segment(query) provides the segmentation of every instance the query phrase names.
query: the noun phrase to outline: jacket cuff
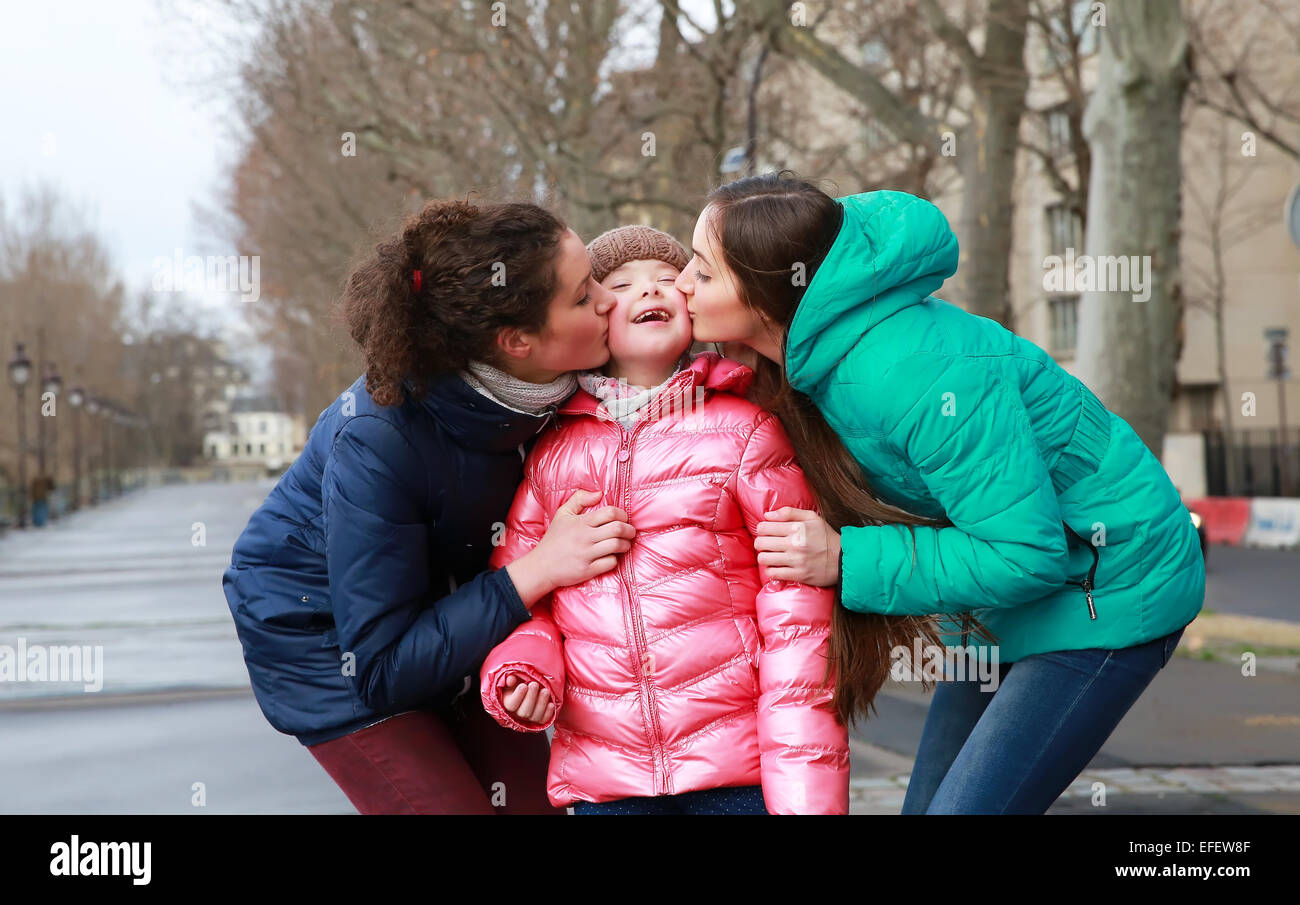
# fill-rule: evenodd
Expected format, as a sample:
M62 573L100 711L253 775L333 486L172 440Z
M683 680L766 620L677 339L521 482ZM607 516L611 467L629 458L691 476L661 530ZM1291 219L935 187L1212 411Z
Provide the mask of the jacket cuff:
M502 586L502 591L508 611L515 619L516 625L520 624L531 619L531 612L524 604L507 570L503 567L496 570L493 574Z
M865 613L896 614L900 612L893 595L896 590L888 577L895 574L892 558L896 553L910 557L911 543L907 527L900 525L882 525L878 526L845 526L841 532L841 564L840 591L843 604L849 610ZM902 532L901 545L894 545L895 537L886 532Z
M545 674L526 662L513 661L500 664L484 677L480 685L481 696L484 708L496 721L506 728L523 732L539 732L551 728L555 722L562 706L562 690L557 694L556 688L558 684L554 677ZM504 707L500 697L506 681L512 675L518 675L524 683L538 682L541 687L550 691L555 708L552 717L547 721L539 723L521 721Z

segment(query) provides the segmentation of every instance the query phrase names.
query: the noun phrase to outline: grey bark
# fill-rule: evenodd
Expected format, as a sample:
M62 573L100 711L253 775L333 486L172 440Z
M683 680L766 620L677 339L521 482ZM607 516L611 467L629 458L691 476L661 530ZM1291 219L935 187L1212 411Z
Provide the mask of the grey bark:
M1132 301L1132 292L1087 291L1082 295L1079 310L1078 372L1110 409L1126 420L1157 456L1161 454L1179 355L1184 304L1179 255L1181 193L1181 113L1189 77L1188 41L1178 0L1149 0L1140 4L1110 4L1102 37L1098 84L1085 115L1084 128L1093 151L1086 246L1089 255L1139 256L1150 259L1150 298L1144 302Z

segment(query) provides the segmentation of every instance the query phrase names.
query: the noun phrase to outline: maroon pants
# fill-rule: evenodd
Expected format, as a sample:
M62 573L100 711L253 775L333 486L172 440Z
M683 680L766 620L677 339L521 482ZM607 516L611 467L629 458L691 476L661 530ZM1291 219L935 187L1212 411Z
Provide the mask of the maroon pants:
M308 748L361 814L565 814L565 809L552 807L545 794L549 747L545 733L519 733L501 726L479 706L477 697L458 708L406 712L341 737Z

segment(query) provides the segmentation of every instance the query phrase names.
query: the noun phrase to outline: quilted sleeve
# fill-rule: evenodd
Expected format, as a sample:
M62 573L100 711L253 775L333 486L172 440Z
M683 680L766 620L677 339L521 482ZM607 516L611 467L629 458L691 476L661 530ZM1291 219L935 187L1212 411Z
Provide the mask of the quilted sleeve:
M761 586L755 601L762 646L758 661L760 697L757 706L762 788L769 813L846 814L848 809L849 757L847 732L831 708L834 683L822 685L828 654L834 590L766 577L767 566L758 565ZM736 495L747 526L752 535L765 512L788 506L815 511L815 500L780 422L769 414L761 418L747 443L736 478Z
M884 374L886 390L879 395L886 441L896 454L918 469L923 482L952 522L952 527L915 527L915 555L907 528L897 525L846 527L841 531L842 561L840 588L843 605L852 610L899 615L953 613L988 607L1010 607L1036 600L1061 587L1067 579L1068 551L1056 494L1017 387L1008 386L983 358L921 353L902 360Z
M549 690L557 716L562 705L565 680L562 635L551 614L552 592L533 605L529 619L489 652L480 669L480 688L484 709L503 726L520 731L542 731L554 723L554 717L547 723L525 723L516 719L501 703L500 691L511 674L517 674L525 682L537 681ZM516 493L500 543L493 552L490 562L493 568L501 569L535 547L545 533L549 519L532 478L533 470L529 467Z

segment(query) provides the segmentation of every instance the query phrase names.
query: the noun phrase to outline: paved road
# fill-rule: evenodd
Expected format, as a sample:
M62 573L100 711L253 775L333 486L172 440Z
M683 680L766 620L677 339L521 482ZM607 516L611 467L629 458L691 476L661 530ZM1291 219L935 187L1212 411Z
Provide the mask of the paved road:
M67 705L35 710L0 710L0 812L12 814L121 814L274 814L356 813L349 802L303 745L269 727L249 690L229 692L187 693L177 701L144 694L125 704L86 696ZM194 783L201 783L205 804L194 804Z
M0 542L0 644L99 646L103 648L103 693L190 687L247 687L248 678L233 623L220 584L235 538L272 485L265 483L174 485L142 490L61 519L42 529L8 533ZM75 694L83 686L53 682L0 682L0 699Z
M1207 558L1206 607L1216 612L1271 618L1300 622L1300 552L1211 545Z

